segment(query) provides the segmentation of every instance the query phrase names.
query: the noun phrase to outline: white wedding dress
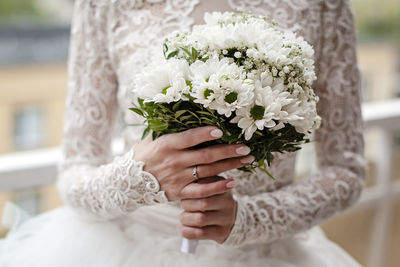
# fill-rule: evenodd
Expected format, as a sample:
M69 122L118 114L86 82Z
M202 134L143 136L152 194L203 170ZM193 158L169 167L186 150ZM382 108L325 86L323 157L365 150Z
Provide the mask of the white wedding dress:
M5 239L0 242L0 267L123 267L154 266L237 266L304 267L345 266L356 267L361 266L338 246L327 239L318 224L350 206L358 199L364 183L365 167L363 151L362 123L360 113L360 78L357 65L353 16L347 0L147 0L76 0L70 52L68 93L63 146L63 155L58 182L59 191L67 205L35 217L23 220L22 212L10 206L3 215L13 222L13 228ZM235 178L237 185L233 192L238 204L236 221L230 234L223 244L207 241L200 241L196 254L181 254L180 249L181 238L176 227L181 210L178 203L168 201L156 178L143 170L143 163L134 161L132 148L140 139L143 127L128 126L142 120L128 109L135 97L131 92L135 75L157 53L161 53L162 36L175 29L190 30L193 23L201 23L204 11L244 10L264 14L275 20L279 27L296 31L314 46L318 80L313 87L320 98L318 106L323 126L314 134L318 171L295 183L295 153L276 156L270 169L277 180L273 181L261 172L250 174L236 170L225 172L222 176ZM110 159L110 143L119 110L124 116L124 130L125 152L119 157Z

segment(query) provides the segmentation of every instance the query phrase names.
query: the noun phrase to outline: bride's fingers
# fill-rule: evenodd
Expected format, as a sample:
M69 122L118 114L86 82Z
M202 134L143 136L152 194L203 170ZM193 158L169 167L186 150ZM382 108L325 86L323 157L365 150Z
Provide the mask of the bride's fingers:
M228 145L224 144L215 145L199 149L192 150L188 150L184 152L186 156L187 160L187 165L191 166L197 164L206 164L215 162L226 159L231 158L241 157L247 155L251 152L250 148L245 145L241 144Z
M223 160L209 164L203 165L198 165L197 168L197 177L202 178L207 177L214 176L226 171L246 166L251 164L254 160L254 156L250 155L248 156L238 158L228 159ZM187 177L189 177L193 172L193 168L191 167L186 169ZM192 177L194 178L189 182L191 182L196 179L196 177Z
M206 198L196 199L182 199L180 203L181 204L181 208L188 212L201 211L207 211L218 210L222 209L227 205L226 201L224 201L226 197L225 194L220 194L222 195L217 195Z
M235 185L235 183L233 179L224 179L222 180L206 184L196 183L191 183L187 185L181 190L180 195L180 199L190 199L203 198L224 193L232 189Z
M214 240L219 243L221 243L224 241L230 230L229 227L215 226L216 225L197 228L199 227L192 227L180 225L179 224L178 229L182 236L190 240Z
M204 142L214 140L222 137L223 133L221 130L216 127L212 126L205 126L203 127L199 127L187 130L182 132L170 134L165 135L159 138L159 142L164 143L168 148L173 149L183 149L191 147L199 144Z
M213 225L229 225L231 219L229 216L225 216L224 212L220 211L195 212L190 212L184 211L180 216L180 220L181 224L185 226L196 227L203 227Z

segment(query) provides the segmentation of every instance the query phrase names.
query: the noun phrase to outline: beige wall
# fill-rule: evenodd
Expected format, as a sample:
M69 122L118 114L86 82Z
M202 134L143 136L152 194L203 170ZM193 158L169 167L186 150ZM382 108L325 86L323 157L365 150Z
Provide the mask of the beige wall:
M44 119L45 147L52 147L59 146L62 136L62 129L64 112L67 77L66 63L59 64L31 65L21 65L4 68L0 68L0 154L9 153L15 151L13 144L14 115L17 109L22 106L33 105L39 105L44 112ZM35 190L40 198L38 202L40 211L46 211L61 205L61 201L54 185L41 188ZM5 202L13 199L14 193L0 193L0 218L2 213ZM0 236L5 234L6 230L0 223Z
M395 88L399 88L397 84L398 80L397 76L400 68L398 67L400 58L399 51L400 49L390 43L374 42L376 43L363 43L358 46L358 59L363 78L368 83L363 83L363 86L366 86L368 91L368 98L365 100L372 101L379 101L395 97Z
M45 129L46 141L44 146L58 146L61 140L66 88L67 77L65 64L53 64L49 65L16 66L4 68L0 68L0 154L7 153L14 151L13 142L13 119L15 111L21 106L34 105L39 105L44 110L45 116Z

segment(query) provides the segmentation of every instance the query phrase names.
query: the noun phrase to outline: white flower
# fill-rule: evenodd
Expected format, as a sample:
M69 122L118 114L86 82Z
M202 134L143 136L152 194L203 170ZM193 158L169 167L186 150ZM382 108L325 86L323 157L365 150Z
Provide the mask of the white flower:
M220 87L214 91L214 100L210 104L210 108L216 110L219 114L224 115L227 117L231 116L233 111L241 108L246 107L252 104L254 100L254 84L252 80L235 79L228 76L226 77L221 77L220 83Z
M316 102L312 101L307 101L306 99L307 97L303 95L303 97L285 107L285 110L288 112L288 116L284 120L285 123L289 123L295 127L297 132L306 134L311 131L317 129L320 125L321 118L317 114L316 106Z
M156 62L146 67L142 73L136 76L135 83L135 87L133 91L137 96L145 100L145 102L161 102L168 103L182 99L187 99L183 94L188 94L190 88L187 84L186 81L188 77L188 63L184 60L171 59L167 61Z
M283 127L283 125L280 121L287 116L287 112L281 109L286 105L290 104L294 100L289 97L290 93L284 90L283 80L277 79L273 80L266 78L263 80L264 84L263 86L262 81L258 80L255 83L255 100L253 105L242 108L236 111L236 116L230 121L233 123L237 123L245 135L245 140L250 140L256 130L262 130L265 128L273 128L276 130Z
M220 61L217 57L213 57L205 62L197 61L190 66L190 71L189 78L192 83L192 91L190 95L195 98L194 102L199 103L207 107L209 106L211 102L215 99L215 93L220 91L221 81L226 79L227 77L231 77L235 79L243 79L244 75L239 67L235 64L230 63L229 59L224 58Z
M241 58L242 55L241 52L238 51L234 53L234 57L237 58Z

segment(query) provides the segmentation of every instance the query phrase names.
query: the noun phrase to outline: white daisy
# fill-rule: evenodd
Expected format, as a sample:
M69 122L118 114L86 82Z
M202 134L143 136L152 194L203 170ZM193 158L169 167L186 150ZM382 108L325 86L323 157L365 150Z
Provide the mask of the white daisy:
M254 101L254 84L252 80L234 79L230 77L223 77L220 81L220 87L214 93L214 100L210 104L210 108L216 110L219 114L224 115L227 117L231 116L233 111L251 105Z
M169 60L155 63L146 67L142 73L136 76L135 83L135 88L133 91L137 96L145 100L145 102L161 102L168 103L182 99L187 99L183 94L188 94L190 88L187 84L186 81L188 77L188 64L185 60L171 59Z
M189 78L192 83L192 90L190 95L195 98L194 102L203 104L207 108L215 98L215 93L221 91L221 81L225 80L226 78L243 79L244 75L239 67L235 64L230 63L228 59L224 57L221 61L217 57L213 57L205 62L197 61L190 66L190 71Z
M282 107L291 103L294 99L289 98L290 93L284 90L283 81L279 79L275 79L271 83L269 79L264 79L264 86L261 81L257 80L255 83L255 100L253 105L242 108L236 111L236 116L230 121L233 123L237 123L245 135L245 140L250 140L256 130L262 130L265 128L273 128L278 129L283 127L282 123L278 123L287 116L287 112L281 109Z

